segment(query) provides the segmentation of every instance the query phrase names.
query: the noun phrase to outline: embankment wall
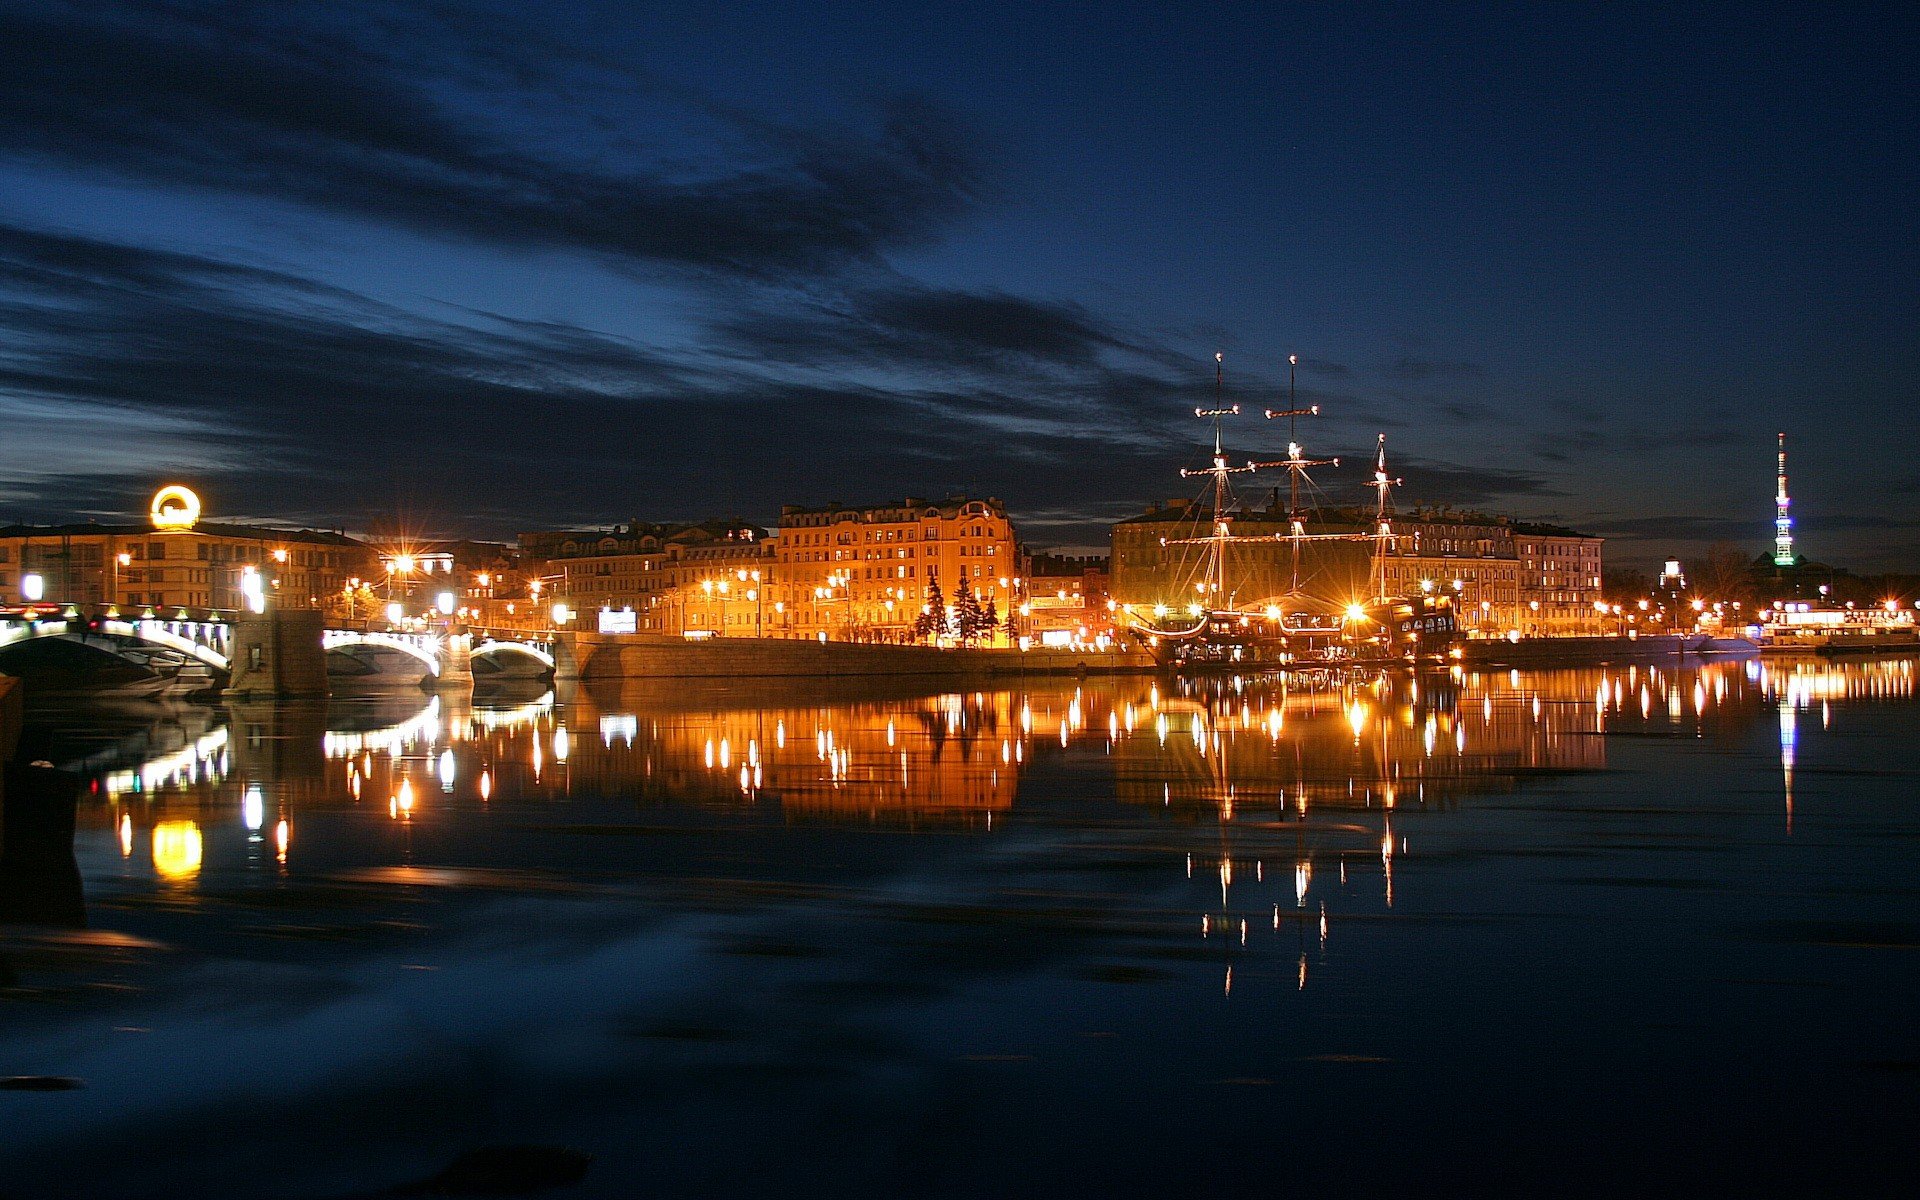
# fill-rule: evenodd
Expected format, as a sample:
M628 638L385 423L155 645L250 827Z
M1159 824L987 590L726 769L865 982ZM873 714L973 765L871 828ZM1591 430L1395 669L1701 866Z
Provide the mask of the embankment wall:
M560 674L588 681L619 679L693 677L888 675L1013 675L1128 673L1153 670L1152 658L1141 652L1080 653L1055 649L960 649L776 639L718 638L697 642L659 636L580 633L568 640Z

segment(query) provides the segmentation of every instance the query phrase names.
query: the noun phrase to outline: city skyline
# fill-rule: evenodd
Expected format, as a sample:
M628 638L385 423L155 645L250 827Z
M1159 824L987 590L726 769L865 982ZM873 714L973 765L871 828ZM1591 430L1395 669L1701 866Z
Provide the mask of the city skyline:
M1210 396L1213 352L1225 350L1229 396L1255 409L1284 395L1287 354L1300 354L1300 399L1327 407L1309 447L1355 464L1325 477L1331 503L1354 502L1373 434L1385 430L1416 500L1570 524L1609 537L1608 562L1646 563L1729 539L1760 555L1771 539L1773 436L1788 433L1799 551L1860 570L1910 569L1920 554L1920 479L1900 451L1915 440L1914 242L1903 222L1916 166L1884 143L1917 105L1896 51L1913 18L1860 11L1792 18L1544 14L1435 16L1411 10L1193 18L1143 6L1087 22L1042 9L1025 24L925 9L816 21L770 9L734 26L673 6L472 7L433 14L373 4L242 13L219 6L38 4L0 15L0 55L16 82L0 109L1 514L35 522L137 513L157 481L182 478L228 515L367 528L396 519L447 536L733 513L766 522L784 505L972 492L1003 497L1033 545L1101 546L1108 523L1173 494L1203 441L1190 410ZM1245 418L1233 449L1262 454L1284 440Z

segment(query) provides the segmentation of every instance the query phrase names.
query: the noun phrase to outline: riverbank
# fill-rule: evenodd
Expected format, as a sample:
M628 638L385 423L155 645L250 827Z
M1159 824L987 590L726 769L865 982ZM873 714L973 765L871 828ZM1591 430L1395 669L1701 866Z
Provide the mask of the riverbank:
M1522 639L1518 641L1493 639L1463 642L1463 661L1469 665L1518 667L1591 665L1615 662L1675 659L1683 656L1712 658L1745 656L1759 653L1759 647L1746 639L1706 638L1696 634L1637 637L1574 637Z
M758 638L716 638L699 641L653 635L578 633L568 640L558 656L560 675L588 682L619 679L871 675L1003 676L1138 673L1155 669L1151 656L1139 651L1082 652L1044 647L1027 650L992 648L943 649L934 647Z

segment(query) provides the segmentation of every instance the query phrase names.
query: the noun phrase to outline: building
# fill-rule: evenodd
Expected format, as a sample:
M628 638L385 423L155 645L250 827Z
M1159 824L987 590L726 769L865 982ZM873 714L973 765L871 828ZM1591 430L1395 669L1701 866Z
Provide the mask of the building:
M1311 606L1330 610L1367 596L1377 587L1389 596L1442 591L1454 594L1461 626L1472 636L1596 632L1601 540L1565 529L1441 507L1423 507L1392 517L1392 537L1382 548L1364 532L1372 527L1372 514L1357 510L1328 510L1306 524L1306 533L1326 539L1297 543L1299 592ZM1112 597L1121 606L1181 608L1197 602L1207 547L1192 540L1205 537L1211 525L1211 509L1178 499L1116 524L1112 532ZM1295 578L1296 544L1285 539L1287 517L1276 496L1271 506L1235 515L1228 547L1221 606L1257 611L1271 604L1288 608Z
M1206 549L1187 540L1206 536L1212 524L1211 507L1177 497L1164 503L1151 502L1143 514L1114 523L1110 536L1110 586L1112 598L1120 605L1147 608L1160 605L1177 608L1199 601ZM1285 512L1276 502L1271 508L1235 514L1231 525L1235 538L1260 539L1230 542L1222 575L1225 594L1218 602L1221 607L1260 607L1287 594L1291 584L1290 549L1275 539L1289 529ZM1320 555L1306 564L1302 580L1311 579L1328 565ZM1343 584L1351 585L1352 565L1340 563ZM1364 560L1364 553L1346 556ZM1341 591L1339 585L1324 590Z
M362 582L354 608L376 614L384 612L417 617L437 610L480 625L508 623L514 607L529 614L527 580L514 547L502 543L462 540L423 543L413 539L377 538L379 574Z
M1017 611L1016 634L1042 645L1069 645L1097 642L1114 634L1115 616L1109 590L1108 557L1095 555L1077 556L1034 554L1027 559L1025 571L1026 586Z
M53 526L0 526L0 603L19 604L38 601L143 608L242 609L256 586L261 601L289 608L335 607L359 580L379 577L378 558L372 548L344 533L200 521L200 501L184 488L170 487L158 493L148 523L111 524L81 523Z
M768 584L772 573L773 539L763 530L737 518L679 525L633 521L605 530L546 531L520 534L521 555L535 565L528 588L539 612L547 604L563 606L588 628L698 636L749 636L770 631Z
M832 504L822 508L784 507L776 539L774 573L777 635L842 640L912 641L914 622L926 604L930 585L938 584L942 598L951 605L963 584L1001 619L999 641L1005 638L1005 617L1016 610L1022 579L1013 527L999 499L958 498L937 502L912 497L866 508Z
M1612 623L1597 613L1601 596L1603 539L1555 525L1515 521L1511 525L1521 567L1519 595L1523 634L1544 636L1612 633Z

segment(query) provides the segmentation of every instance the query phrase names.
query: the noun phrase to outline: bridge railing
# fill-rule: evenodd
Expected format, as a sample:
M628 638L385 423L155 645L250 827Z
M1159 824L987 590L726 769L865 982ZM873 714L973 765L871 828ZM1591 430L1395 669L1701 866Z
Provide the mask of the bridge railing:
M104 603L76 604L43 602L31 604L0 607L0 620L77 620L106 619L130 621L156 620L166 622L217 623L230 624L240 616L239 611L187 606L119 605Z

